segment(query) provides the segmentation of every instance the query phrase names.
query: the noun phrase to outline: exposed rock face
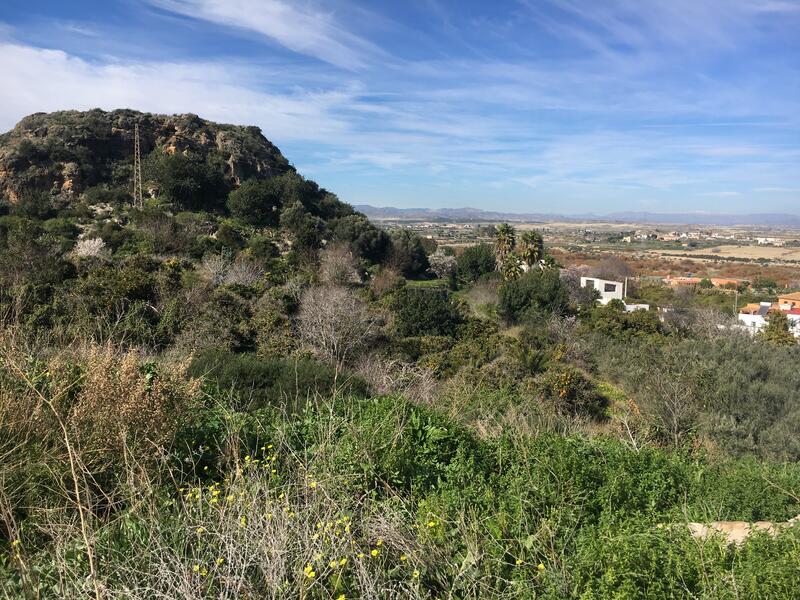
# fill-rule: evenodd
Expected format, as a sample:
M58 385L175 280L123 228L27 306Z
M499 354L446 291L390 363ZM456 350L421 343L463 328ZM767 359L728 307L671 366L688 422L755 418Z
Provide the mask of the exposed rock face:
M7 202L16 203L22 195L32 192L47 192L67 200L98 184L126 185L130 178L134 144L134 125L139 124L142 158L154 150L171 153L190 152L218 163L230 185L237 185L244 179L251 177L269 177L293 169L279 150L254 127L215 124L192 114L178 115L158 115L123 109L110 112L95 109L86 112L66 111L46 114L38 113L26 117L12 130L0 136L0 193Z

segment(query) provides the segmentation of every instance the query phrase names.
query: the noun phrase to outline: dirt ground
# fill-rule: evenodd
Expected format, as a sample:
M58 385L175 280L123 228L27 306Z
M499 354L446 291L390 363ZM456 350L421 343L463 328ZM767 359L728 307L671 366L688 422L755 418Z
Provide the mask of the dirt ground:
M699 260L688 257L684 258L660 256L642 257L610 252L571 252L553 248L550 253L564 266L577 265L597 266L604 260L613 256L620 258L631 268L635 275L677 276L682 275L690 275L700 277L728 277L751 281L757 276L773 279L780 285L800 288L800 266L772 265L765 265L727 261Z
M743 246L731 245L722 245L713 248L676 250L664 250L670 254L680 254L688 256L707 255L712 254L727 258L760 259L765 259L773 261L800 261L800 248L796 247L783 247L752 245ZM657 249L653 253L661 253Z

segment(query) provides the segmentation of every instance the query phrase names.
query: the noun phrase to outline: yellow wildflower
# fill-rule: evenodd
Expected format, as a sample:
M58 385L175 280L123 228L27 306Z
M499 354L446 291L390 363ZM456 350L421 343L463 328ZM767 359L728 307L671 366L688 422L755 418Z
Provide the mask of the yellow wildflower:
M537 568L539 571L543 571L545 570L545 566L543 563L539 563L537 567Z
M419 571L415 569L412 574L412 577L415 578L419 578L420 574L420 572Z
M405 554L401 554L400 559L400 561L405 561L407 560L407 556Z
M370 554L373 558L378 556L380 552L378 549L372 549Z

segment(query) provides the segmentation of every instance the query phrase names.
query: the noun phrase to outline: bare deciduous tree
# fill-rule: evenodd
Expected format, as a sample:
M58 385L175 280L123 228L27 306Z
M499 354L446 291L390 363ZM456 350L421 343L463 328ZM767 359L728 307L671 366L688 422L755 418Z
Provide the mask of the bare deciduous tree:
M344 244L333 244L324 249L320 254L320 263L319 276L321 281L325 284L343 286L356 283L360 283L359 267L358 262L348 247Z
M595 270L596 276L603 279L622 281L626 277L630 277L634 275L633 270L625 260L618 256L609 256L599 262Z
M338 370L350 361L354 360L376 334L379 327L379 319L369 311L365 302L358 298L355 292L347 288L329 285L309 288L302 294L298 316L298 330L301 340L322 356L335 364Z
M200 265L199 271L209 280L212 285L216 286L222 284L231 264L231 258L229 254L225 253L211 254L204 257Z
M644 384L644 395L642 407L655 420L673 445L677 448L681 447L690 433L696 428L701 406L704 378L702 361L700 355L694 360L687 360L685 356L679 356L667 350L655 354L647 366Z
M223 279L223 283L228 284L236 284L246 286L251 286L257 283L264 275L265 271L256 261L246 258L240 257L228 266Z

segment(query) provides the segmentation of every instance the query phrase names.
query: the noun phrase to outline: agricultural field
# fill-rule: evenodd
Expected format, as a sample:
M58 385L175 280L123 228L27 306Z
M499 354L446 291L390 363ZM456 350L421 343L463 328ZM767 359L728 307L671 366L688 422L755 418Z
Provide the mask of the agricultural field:
M702 250L692 249L670 250L669 254L678 254L703 260L708 260L709 253L717 257L727 259L740 259L762 261L768 261L772 263L800 263L800 247L787 247L760 245L721 245ZM657 249L654 253L660 253Z

